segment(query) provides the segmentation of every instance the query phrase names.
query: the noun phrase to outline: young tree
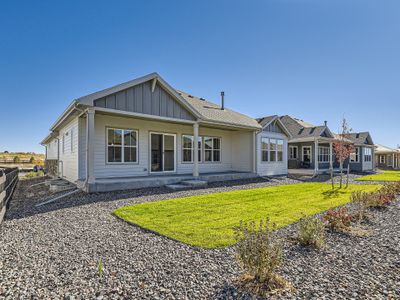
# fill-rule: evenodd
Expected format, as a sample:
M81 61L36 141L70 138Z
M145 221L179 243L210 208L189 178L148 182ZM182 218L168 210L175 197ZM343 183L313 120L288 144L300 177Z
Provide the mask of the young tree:
M33 164L35 162L35 158L32 156L29 161L29 163Z
M349 158L351 154L354 150L353 146L348 139L349 134L351 130L345 118L343 118L342 121L341 127L341 131L338 136L338 138L334 143L334 150L336 158L339 162L340 168L340 188L342 188L343 178L343 165L345 161ZM348 186L349 170L349 166L348 164L347 172L347 176L346 189Z
M13 159L13 162L16 163L20 163L20 157L19 156L15 156Z

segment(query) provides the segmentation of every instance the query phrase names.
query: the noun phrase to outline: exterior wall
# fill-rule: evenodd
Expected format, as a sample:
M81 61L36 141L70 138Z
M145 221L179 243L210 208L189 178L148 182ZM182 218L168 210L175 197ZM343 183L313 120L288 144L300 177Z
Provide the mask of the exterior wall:
M150 154L150 132L167 133L176 134L176 172L168 172L165 174L192 174L193 170L193 163L182 162L182 135L185 134L193 135L193 126L164 122L154 121L116 116L95 114L95 137L94 146L95 150L94 157L94 178L130 177L137 176L148 176L150 173L150 164L149 160ZM208 128L199 125L199 135L204 136L221 137L221 162L199 162L199 173L205 173L233 171L251 170L252 166L247 160L247 156L252 154L246 146L241 149L247 153L239 158L238 154L231 149L240 146L232 143L238 141L234 136L242 132ZM132 129L138 131L138 163L106 163L106 127ZM233 163L233 157L242 161ZM248 162L250 166L245 166Z
M253 132L249 132L232 132L231 136L232 152L232 169L236 171L252 172L253 160Z
M289 146L297 146L298 148L298 158L296 159L288 159L288 165L290 169L302 168L303 152L302 148L307 147L311 147L311 160L309 169L314 169L315 167L315 143L313 142L306 142L302 143L289 143L288 147ZM318 169L329 169L330 165L329 162L325 163L326 162L318 162ZM339 168L339 163L336 159L334 152L333 154L333 168ZM329 144L320 143L318 147L329 147ZM349 163L349 159L348 159L344 162L343 167L346 168Z
M53 138L49 143L45 145L46 149L46 159L47 159L51 160L58 159L58 150L59 152L58 140L57 138Z
M261 176L287 175L288 171L288 143L287 136L281 133L273 132L263 131L257 134L256 142L257 144L256 148L257 154L257 173ZM261 147L261 139L262 137L283 139L284 142L283 147L283 162L262 162Z
M387 153L375 153L374 157L375 161L375 166L380 169L399 169L399 167L400 159L399 154ZM386 158L385 159L384 163L381 163L381 156L383 156ZM394 161L393 158L393 154L394 156Z
M59 164L58 166L59 176L71 182L76 182L78 179L78 135L79 131L78 120L78 116L70 122L64 126L62 128L59 132ZM72 144L70 143L72 138Z
M157 83L153 92L152 89L152 80L144 83L94 101L94 106L139 113L188 120L194 120L193 115L188 111L172 96Z
M78 176L80 180L85 180L86 178L86 117L80 117L78 121L78 128L79 134L78 149L79 159L78 172Z

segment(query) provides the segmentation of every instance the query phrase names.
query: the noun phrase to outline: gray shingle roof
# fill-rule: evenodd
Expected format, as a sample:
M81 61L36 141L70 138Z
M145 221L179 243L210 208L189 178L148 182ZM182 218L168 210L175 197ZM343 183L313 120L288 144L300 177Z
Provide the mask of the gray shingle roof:
M222 110L220 105L214 103L198 97L190 95L190 94L177 90L181 97L182 97L206 120L213 121L211 122L225 123L233 125L251 127L257 128L261 128L261 127L256 120L250 117L226 108Z
M314 126L311 124L287 115L279 117L281 121L290 133L291 134L293 139L299 138L314 137L321 137L327 128L326 126Z
M370 137L370 136L369 132L361 132L357 133L351 133L347 135L347 138L351 140L354 144L372 144L368 141L368 137Z
M277 115L273 115L271 116L267 116L259 118L256 119L258 123L260 123L262 125L267 124L277 117Z

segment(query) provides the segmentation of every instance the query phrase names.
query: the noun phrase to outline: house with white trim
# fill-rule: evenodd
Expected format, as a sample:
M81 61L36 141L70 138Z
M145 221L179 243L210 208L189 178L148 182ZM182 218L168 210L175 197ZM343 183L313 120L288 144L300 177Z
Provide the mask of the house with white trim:
M381 169L400 169L400 149L396 149L392 148L382 145L378 144L375 149L375 167Z
M51 127L50 134L40 142L46 149L46 167L55 175L74 183L85 191L94 192L157 186L180 182L187 179L200 179L211 181L257 177L257 132L263 128L255 119L224 107L223 100L220 105L175 89L168 84L159 74L153 73L74 100ZM276 151L275 155L283 162L286 154ZM274 146L281 149L280 141Z

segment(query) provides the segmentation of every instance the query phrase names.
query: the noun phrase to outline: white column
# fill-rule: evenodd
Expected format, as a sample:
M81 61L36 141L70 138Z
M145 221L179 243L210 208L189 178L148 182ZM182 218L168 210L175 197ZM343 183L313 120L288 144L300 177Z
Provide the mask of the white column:
M392 157L392 164L394 170L395 168L395 155L393 152Z
M86 155L87 181L89 183L94 183L95 179L94 174L94 150L95 128L95 113L94 109L90 108L89 108L87 112L87 125L86 123L87 128L86 147L87 151Z
M315 141L314 145L315 143L314 151L315 149L314 158L314 170L316 174L318 171L318 140L315 140Z
M257 173L257 157L258 153L257 146L256 132L254 130L253 133L252 138L253 148L253 156L252 167L252 171L253 173Z
M198 149L199 151L198 144L199 131L199 127L198 123L194 123L196 124L193 124L193 130L194 142L193 140L194 145L193 150L194 148L193 163L193 175L194 177L198 177L199 176L198 163Z
M333 169L333 143L331 142L329 143L330 149L329 159L330 169Z

